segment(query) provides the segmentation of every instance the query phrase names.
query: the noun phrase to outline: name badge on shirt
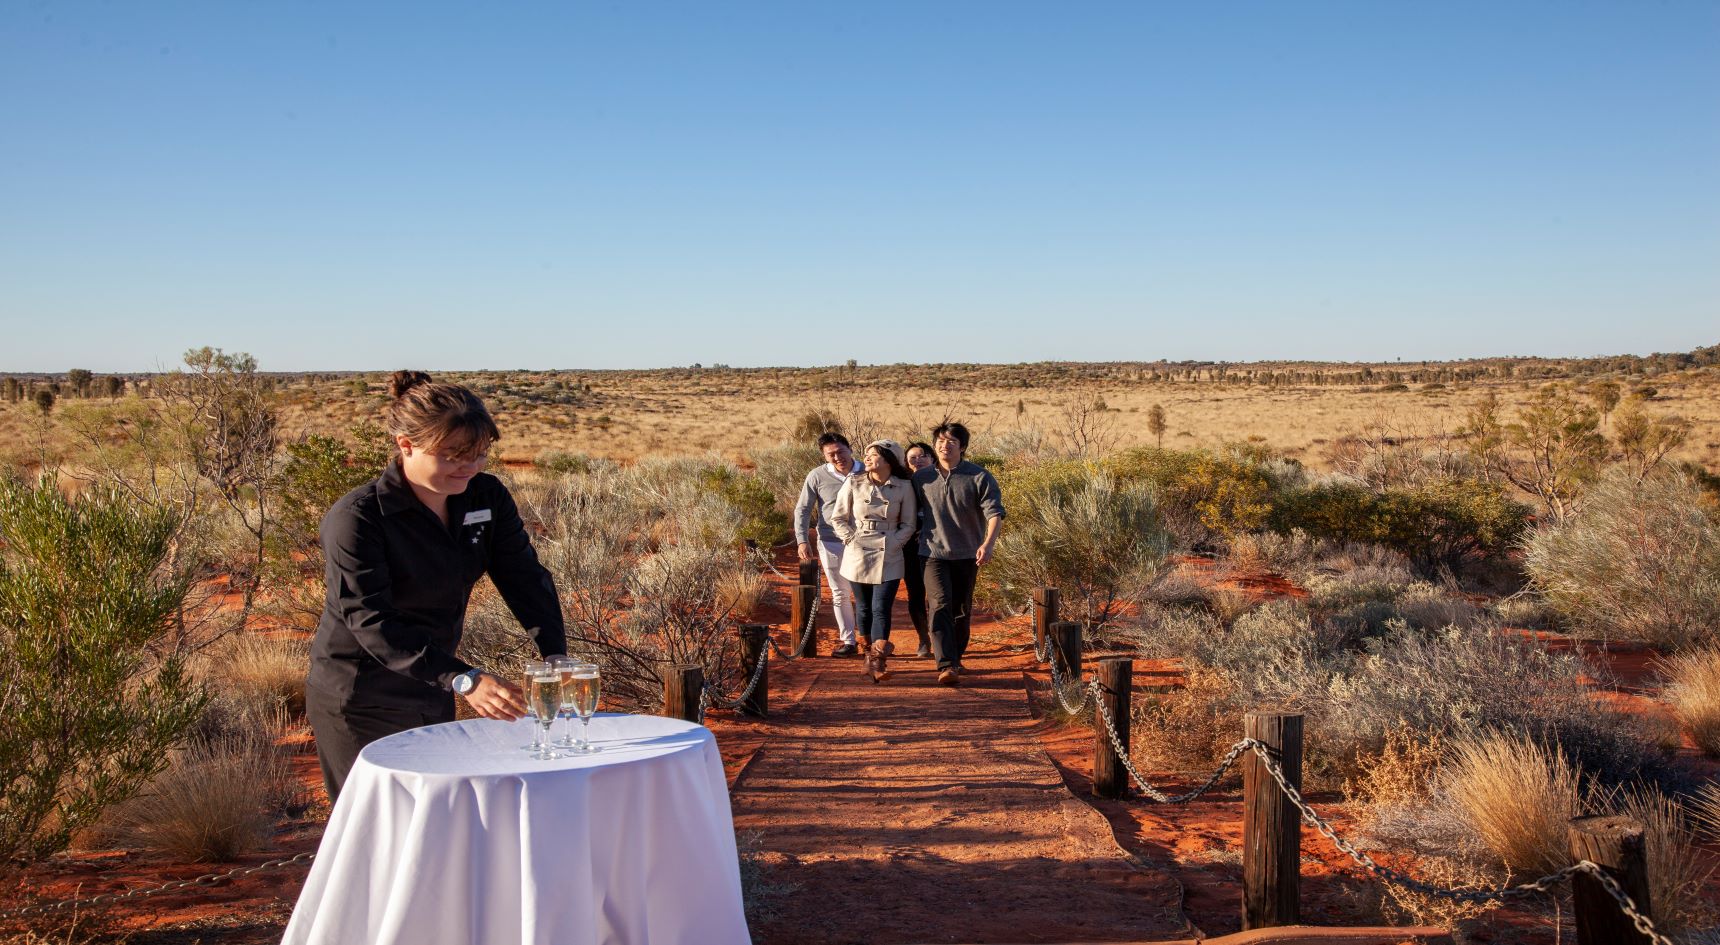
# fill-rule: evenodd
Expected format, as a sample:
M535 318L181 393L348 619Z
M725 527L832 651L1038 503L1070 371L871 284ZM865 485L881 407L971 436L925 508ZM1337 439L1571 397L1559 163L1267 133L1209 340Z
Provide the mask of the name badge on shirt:
M464 516L463 525L470 525L480 523L488 522L492 520L492 511L489 509L481 509L469 512Z

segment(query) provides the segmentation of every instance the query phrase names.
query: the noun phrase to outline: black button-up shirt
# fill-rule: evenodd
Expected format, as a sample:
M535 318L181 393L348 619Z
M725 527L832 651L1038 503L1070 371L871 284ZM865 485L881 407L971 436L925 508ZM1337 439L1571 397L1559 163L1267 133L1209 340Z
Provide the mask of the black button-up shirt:
M308 684L348 705L391 706L446 702L453 678L474 668L456 656L471 589L485 572L545 656L565 653L565 628L552 576L537 560L511 494L499 480L485 473L473 477L464 493L448 496L446 527L413 493L397 461L377 479L346 494L323 518L320 535L326 562L327 591L324 610L312 648Z

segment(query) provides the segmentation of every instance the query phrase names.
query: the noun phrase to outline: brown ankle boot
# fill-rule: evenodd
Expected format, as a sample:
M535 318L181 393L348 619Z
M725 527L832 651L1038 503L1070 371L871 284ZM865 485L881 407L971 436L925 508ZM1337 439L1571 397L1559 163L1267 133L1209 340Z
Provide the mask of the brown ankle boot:
M875 683L882 682L890 678L891 674L887 668L887 659L893 652L894 648L893 643L887 640L879 640L873 646L869 658L871 674Z

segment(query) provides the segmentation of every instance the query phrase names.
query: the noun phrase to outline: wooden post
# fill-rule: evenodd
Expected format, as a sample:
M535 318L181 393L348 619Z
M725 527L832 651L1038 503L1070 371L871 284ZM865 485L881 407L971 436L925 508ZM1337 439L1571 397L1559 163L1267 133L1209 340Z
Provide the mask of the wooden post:
M810 585L817 588L820 583L820 566L817 558L798 561L798 585Z
M1034 640L1036 652L1043 652L1050 625L1058 621L1060 602L1060 589L1052 587L1043 587L1034 592Z
M703 670L699 664L678 664L670 667L664 678L664 716L698 723L699 719L700 696L703 688Z
M1590 860L1603 868L1633 900L1641 913L1652 919L1645 854L1644 830L1640 822L1624 816L1590 816L1570 821L1569 842L1572 861ZM1572 877L1578 945L1649 945L1650 939L1638 931L1613 897L1594 876L1580 872Z
M1244 790L1243 911L1242 930L1299 924L1300 813L1268 773L1263 760L1251 750L1243 758ZM1245 718L1245 735L1264 743L1278 760L1289 784L1301 791L1303 717L1300 713L1248 712Z
M1130 742L1130 721L1133 660L1125 657L1109 657L1098 660L1098 673L1101 690L1098 696L1109 715L1126 753ZM1115 798L1124 796L1128 789L1128 775L1101 718L1096 720L1092 793L1098 797Z
M816 584L810 585L803 584L797 587L792 600L790 634L790 647L797 657L816 657L818 648L816 627L810 634L805 632L808 619L812 613L819 596L819 588Z
M1060 621L1050 625L1052 645L1062 654L1059 663L1060 670L1066 671L1064 681L1068 685L1080 680L1082 672L1082 624L1074 621Z
M769 673L768 663L760 670L759 662L766 659L765 654L769 639L767 625L754 623L741 625L738 632L741 648L742 687L750 682L755 671L759 673L758 683L752 694L741 702L738 709L741 713L761 717L768 715L768 703Z

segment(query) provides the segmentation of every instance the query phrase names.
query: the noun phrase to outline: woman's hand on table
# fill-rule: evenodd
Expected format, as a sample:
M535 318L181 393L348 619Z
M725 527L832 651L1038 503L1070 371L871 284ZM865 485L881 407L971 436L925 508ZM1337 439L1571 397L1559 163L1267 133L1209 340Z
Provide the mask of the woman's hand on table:
M515 686L501 678L486 672L479 674L476 687L464 697L477 715L484 718L511 721L524 717L526 710L523 693Z

